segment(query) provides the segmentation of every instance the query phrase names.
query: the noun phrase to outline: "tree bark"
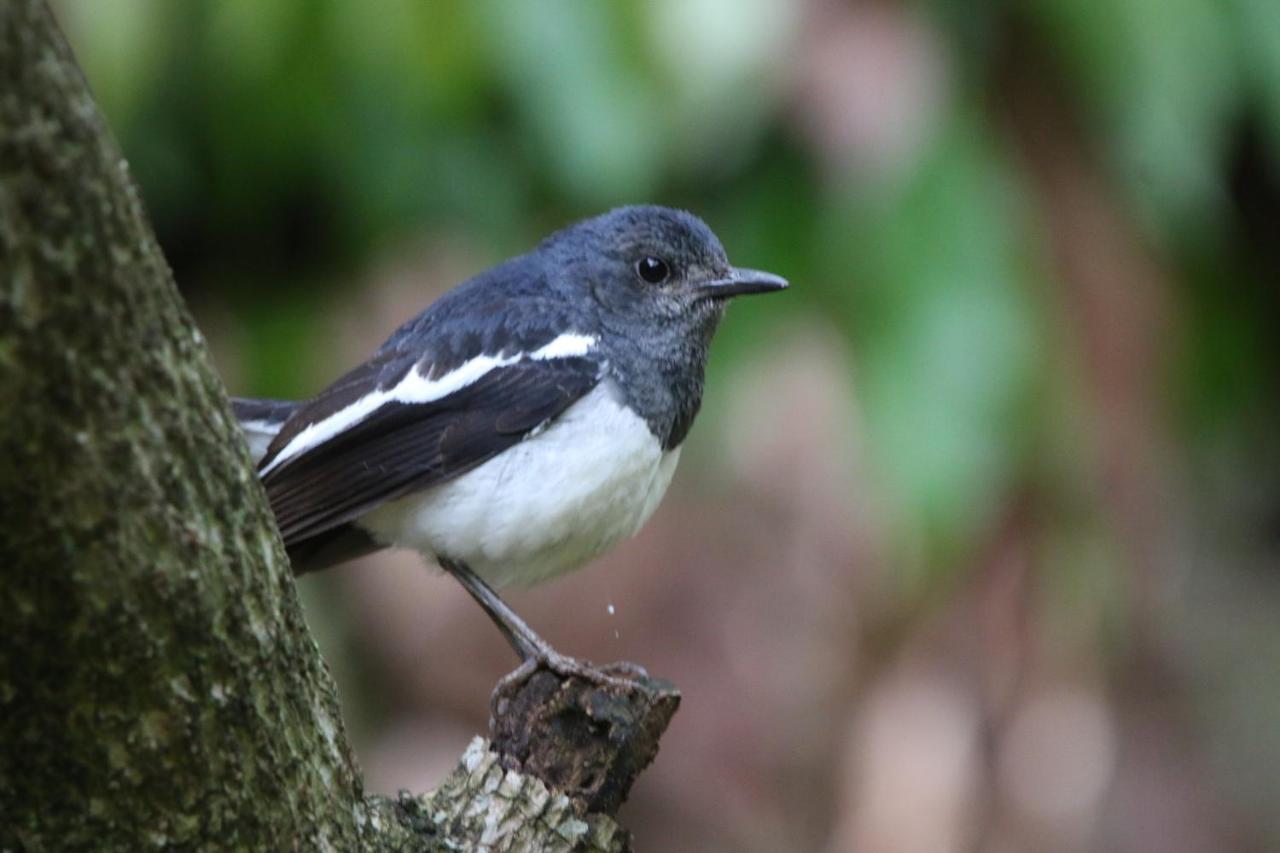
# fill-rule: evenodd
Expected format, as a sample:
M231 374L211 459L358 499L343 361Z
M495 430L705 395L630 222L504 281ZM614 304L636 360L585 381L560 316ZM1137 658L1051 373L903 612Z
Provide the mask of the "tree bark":
M522 743L520 759L499 755L477 738L451 777L431 795L390 800L364 796L329 675L304 624L289 567L265 499L199 332L183 306L124 163L66 43L42 0L0 0L0 567L0 849L132 849L144 847L284 849L626 849L628 836L585 795L555 793L517 766L547 747L573 759L566 744ZM576 713L597 739L622 731L620 719L641 734L638 752L620 762L625 784L594 785L611 812L652 753L677 700L673 692L641 685L644 714L598 719L599 690Z

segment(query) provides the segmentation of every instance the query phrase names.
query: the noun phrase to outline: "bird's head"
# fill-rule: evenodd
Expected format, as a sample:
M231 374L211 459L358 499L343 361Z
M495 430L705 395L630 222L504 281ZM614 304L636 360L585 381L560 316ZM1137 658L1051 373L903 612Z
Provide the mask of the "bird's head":
M602 320L612 327L660 327L695 335L702 330L709 337L729 300L737 296L783 290L788 282L774 274L731 266L719 239L702 220L687 212L658 206L622 207L568 227L549 237L542 247L556 266L555 278L584 294L597 306Z

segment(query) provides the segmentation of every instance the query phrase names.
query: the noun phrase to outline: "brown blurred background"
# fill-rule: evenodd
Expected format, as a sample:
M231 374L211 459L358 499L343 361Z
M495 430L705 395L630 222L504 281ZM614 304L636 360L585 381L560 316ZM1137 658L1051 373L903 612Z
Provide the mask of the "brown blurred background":
M685 205L713 225L736 263L775 270L793 281L789 294L734 306L713 351L706 402L669 496L647 529L589 570L509 598L562 651L598 660L633 659L681 686L685 702L622 816L647 851L1203 851L1280 849L1280 26L1275 0L861 0L545 0L318 2L311 0L60 0L56 8L137 176L162 243L233 393L301 397L320 389L448 287L572 220L626 202ZM488 691L514 659L467 596L411 554L390 553L301 582L309 620L340 685L348 724L373 791L431 788L486 722Z

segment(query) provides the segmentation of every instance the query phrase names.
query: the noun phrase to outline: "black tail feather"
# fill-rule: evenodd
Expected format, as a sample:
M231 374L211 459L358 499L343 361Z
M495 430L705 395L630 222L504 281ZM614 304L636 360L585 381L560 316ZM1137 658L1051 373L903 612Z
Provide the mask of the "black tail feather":
M378 543L366 532L350 524L346 524L294 543L286 543L287 550L295 575L316 571L380 550L385 546Z

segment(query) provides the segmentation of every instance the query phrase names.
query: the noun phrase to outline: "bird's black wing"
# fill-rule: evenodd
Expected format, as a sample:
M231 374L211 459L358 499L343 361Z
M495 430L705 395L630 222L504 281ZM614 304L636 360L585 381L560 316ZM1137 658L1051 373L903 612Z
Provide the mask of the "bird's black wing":
M511 447L567 409L597 384L601 374L600 362L590 355L508 359L443 397L421 403L388 398L387 390L402 386L413 370L427 376L430 368L411 352L383 351L297 411L285 425L263 459L259 470L285 543L289 547L348 523L388 500L450 480Z

